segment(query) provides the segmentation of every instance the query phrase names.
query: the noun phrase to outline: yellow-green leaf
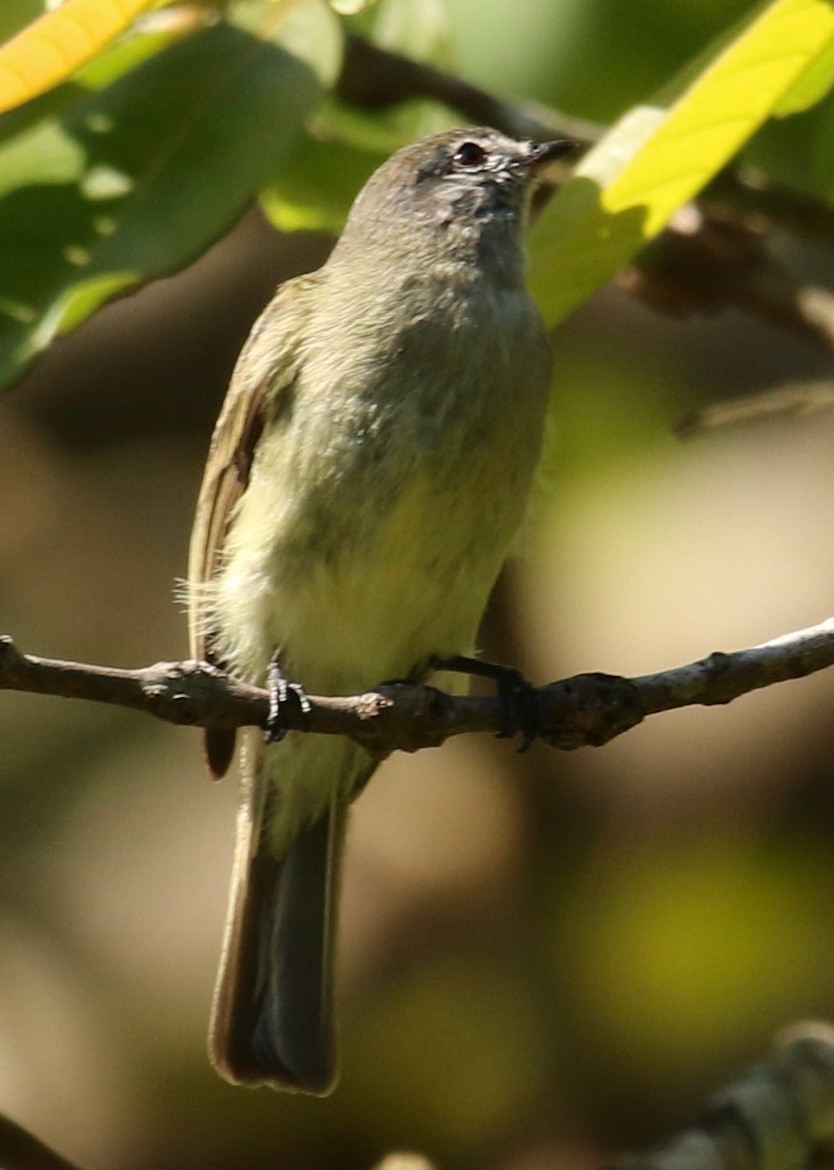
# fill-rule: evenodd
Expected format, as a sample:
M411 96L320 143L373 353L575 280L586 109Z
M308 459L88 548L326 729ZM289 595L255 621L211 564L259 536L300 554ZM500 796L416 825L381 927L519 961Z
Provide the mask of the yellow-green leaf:
M830 0L774 0L725 45L694 80L690 79L668 110L660 103L630 112L586 157L537 225L532 238L532 285L549 322L557 322L616 272L646 241L653 237L684 202L693 197L753 134L810 66L834 44L834 6Z
M834 43L805 69L774 109L774 115L780 117L800 112L814 105L824 97L834 84Z
M130 25L140 14L154 5L157 0L66 0L61 6L34 21L0 48L0 114L45 92L70 76Z

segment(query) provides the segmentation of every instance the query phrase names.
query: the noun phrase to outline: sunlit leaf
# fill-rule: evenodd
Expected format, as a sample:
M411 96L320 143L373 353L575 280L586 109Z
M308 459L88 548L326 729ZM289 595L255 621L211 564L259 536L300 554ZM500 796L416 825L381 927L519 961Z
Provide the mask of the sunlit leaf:
M438 64L449 61L451 52L449 16L445 0L422 0L418 5L411 0L380 0L371 12L373 23L371 36L375 43L384 48L401 53L412 59L430 61Z
M377 0L375 4L366 6L347 21L347 28L384 48L400 53L416 60L426 60L439 63L451 54L450 25L446 0L421 0L420 4L411 0Z
M818 103L829 91L834 83L834 45L830 45L828 49L821 53L800 76L774 108L774 115L781 117L800 112Z
M69 77L132 23L139 15L153 6L156 0L66 0L60 7L39 17L0 48L0 113L7 111L43 93Z
M333 11L343 16L349 16L356 15L371 4L374 0L329 0Z
M772 112L795 83L834 43L834 8L828 0L774 0L741 31L667 109L657 104L631 112L589 153L533 231L532 285L549 321L559 320L616 272L648 239L652 238L683 203L694 195L738 150Z

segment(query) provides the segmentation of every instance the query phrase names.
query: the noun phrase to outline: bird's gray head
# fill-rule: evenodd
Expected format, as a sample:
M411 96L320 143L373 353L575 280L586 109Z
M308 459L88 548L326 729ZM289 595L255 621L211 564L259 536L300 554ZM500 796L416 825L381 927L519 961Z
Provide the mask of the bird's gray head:
M466 241L477 247L482 237L518 233L535 180L549 163L565 154L574 144L563 140L540 144L514 140L491 128L467 127L436 133L398 151L372 175L354 203L343 238L348 247L352 243L367 247L375 243L400 253L411 246L419 250L418 236L446 240L444 247L464 248Z

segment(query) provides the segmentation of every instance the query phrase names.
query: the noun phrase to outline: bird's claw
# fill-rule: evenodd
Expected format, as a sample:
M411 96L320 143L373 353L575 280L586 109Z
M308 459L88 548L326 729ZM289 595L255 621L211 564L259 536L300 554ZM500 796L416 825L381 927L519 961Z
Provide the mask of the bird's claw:
M526 680L519 670L507 667L496 675L497 690L502 709L502 729L496 734L496 738L511 738L518 734L522 735L522 742L517 751L524 754L541 732L541 716L536 688Z
M542 718L537 691L517 669L471 657L458 655L451 658L434 658L431 663L433 670L458 672L488 678L495 682L502 708L502 728L497 734L497 738L510 738L519 733L523 737L519 752L526 752L537 737L541 734Z
M282 713L289 701L296 702L304 715L309 714L312 708L309 697L301 684L289 681L283 673L276 657L269 662L267 677L267 683L269 694L269 707L264 735L265 742L270 745L279 742L287 735L287 729L282 726Z

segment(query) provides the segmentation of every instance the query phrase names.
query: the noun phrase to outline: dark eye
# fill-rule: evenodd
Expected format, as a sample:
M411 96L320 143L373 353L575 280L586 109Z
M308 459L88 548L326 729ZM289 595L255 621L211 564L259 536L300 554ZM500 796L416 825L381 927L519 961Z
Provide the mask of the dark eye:
M464 142L457 149L453 157L453 162L461 167L468 168L473 168L481 166L485 161L487 156L485 150L478 144L474 142Z

